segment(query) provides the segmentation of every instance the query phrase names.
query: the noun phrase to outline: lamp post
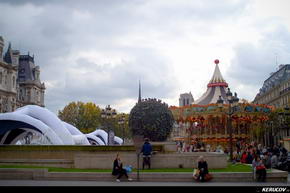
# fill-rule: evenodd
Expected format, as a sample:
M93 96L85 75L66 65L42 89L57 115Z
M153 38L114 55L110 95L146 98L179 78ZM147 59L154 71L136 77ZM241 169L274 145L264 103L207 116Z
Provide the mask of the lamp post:
M237 93L233 94L235 95L233 97L231 90L230 92L230 88L228 88L228 90L226 94L226 98L229 105L229 110L228 112L224 112L228 115L228 126L230 141L230 161L232 161L233 157L233 138L232 133L233 135L232 126L232 116L236 110L235 108L238 106L239 98L237 97ZM223 108L223 104L224 100L223 100L220 95L219 98L217 101L218 106L221 110Z
M124 126L122 128L122 130L123 144L125 144L125 115L123 112L120 118L119 118L118 123L120 126Z
M111 145L114 144L112 131L111 125L112 123L109 124L109 122L111 122L115 119L117 115L116 110L111 108L109 104L107 107L106 105L106 108L101 110L101 117L104 121L107 127L108 136L108 140L107 145Z

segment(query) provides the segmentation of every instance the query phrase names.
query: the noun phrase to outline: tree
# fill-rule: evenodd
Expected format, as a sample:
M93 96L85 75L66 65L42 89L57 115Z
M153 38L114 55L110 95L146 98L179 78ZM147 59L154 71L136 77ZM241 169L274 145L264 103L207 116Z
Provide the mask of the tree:
M109 121L101 118L101 109L95 104L91 102L86 103L80 102L72 102L65 106L64 109L59 111L58 114L59 118L64 121L71 124L80 130L84 133L89 133L102 126L106 126L107 125L104 121ZM116 136L123 137L123 130L124 132L124 137L129 139L130 135L130 134L128 126L128 114L125 114L125 123L124 125L120 125L119 126L118 121L121 116L121 114L117 114L117 116L114 120L110 120L110 123L114 132ZM102 129L106 130L107 128L103 127Z
M65 106L63 110L59 111L58 115L60 119L66 122L71 124L82 131L86 133L88 133L94 130L101 125L100 118L100 113L101 111L99 107L95 104L91 102L86 103L80 102L72 102Z
M165 141L172 129L174 120L172 113L168 108L168 105L164 103L161 103L161 100L151 99L145 99L134 106L131 111L129 117L129 126L133 135L141 135L149 138L153 141Z

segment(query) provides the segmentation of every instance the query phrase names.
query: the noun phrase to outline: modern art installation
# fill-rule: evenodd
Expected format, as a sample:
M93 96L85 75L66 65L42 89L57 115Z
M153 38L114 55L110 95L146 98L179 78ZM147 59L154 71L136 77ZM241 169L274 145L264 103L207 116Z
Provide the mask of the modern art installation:
M4 144L19 145L27 145L31 144L44 145L108 145L108 135L106 131L97 128L94 132L87 134L82 133L81 131L72 125L62 121L53 113L47 109L39 106L33 105L28 105L23 107L22 107L13 112L5 113L0 113L0 145ZM123 143L122 139L114 135L114 144L119 145Z

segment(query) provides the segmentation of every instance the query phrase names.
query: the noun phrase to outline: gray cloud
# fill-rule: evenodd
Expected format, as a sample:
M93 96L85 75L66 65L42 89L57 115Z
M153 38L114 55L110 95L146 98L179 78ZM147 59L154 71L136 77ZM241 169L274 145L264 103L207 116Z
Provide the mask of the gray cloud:
M290 59L290 52L289 54L290 46L289 44L290 40L290 34L288 30L283 26L280 25L275 28L275 30L270 32L265 32L263 38L256 45L249 43L239 44L235 49L235 58L231 61L231 65L227 74L227 75L232 81L236 83L236 86L241 85L256 88L256 93L245 93L245 96L250 96L251 100L253 100L256 94L262 86L264 81L269 77L271 72L273 72L277 70L280 64L289 63ZM278 56L277 65L276 64L276 55Z
M166 58L161 51L156 48L159 44L169 42L174 39L188 35L186 30L191 29L195 34L210 36L214 35L215 28L226 20L235 21L247 8L249 1L211 1L207 0L187 1L123 0L96 1L88 0L84 1L76 0L12 0L0 0L0 33L7 41L11 41L14 48L26 52L34 53L36 62L41 68L41 79L47 83L47 87L45 103L49 109L55 112L69 102L78 100L93 101L99 104L117 103L122 99L137 99L137 92L138 80L141 79L144 97L171 98L178 88L178 78L174 74L171 61ZM274 56L269 55L272 45L278 45L274 42L289 41L289 33L283 29L272 34L267 34L264 40L273 39L272 43L262 42L256 47L251 44L242 44L235 47L236 58L232 62L232 66L228 76L235 80L242 80L244 84L258 85L272 69L271 62ZM92 52L96 62L79 54ZM279 52L283 49L283 54L290 49L279 43ZM263 64L263 70L258 70L259 66L254 64Z

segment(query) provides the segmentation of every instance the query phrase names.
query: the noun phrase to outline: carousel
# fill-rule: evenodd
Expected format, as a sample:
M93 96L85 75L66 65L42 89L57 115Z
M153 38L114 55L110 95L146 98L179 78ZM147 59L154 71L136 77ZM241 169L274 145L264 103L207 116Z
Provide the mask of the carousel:
M178 141L182 141L188 144L195 144L201 142L210 146L215 149L218 146L227 147L231 139L233 143L240 142L250 142L254 140L254 136L253 134L256 129L263 128L266 123L269 119L270 112L273 110L273 106L263 105L258 105L244 102L240 103L236 93L233 95L228 87L228 85L222 76L218 66L219 61L215 59L215 70L212 78L207 86L207 91L197 100L190 105L181 107L171 106L170 108L173 114L175 121L175 131L183 131L183 136L178 132L173 136L173 140Z

